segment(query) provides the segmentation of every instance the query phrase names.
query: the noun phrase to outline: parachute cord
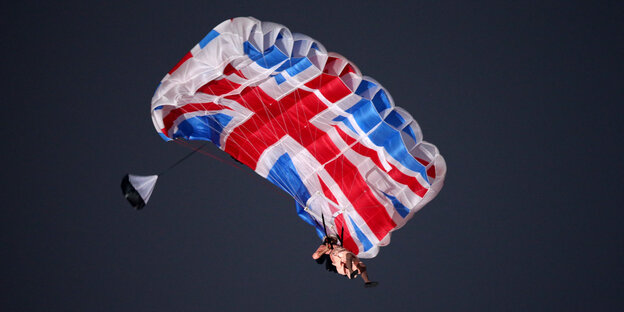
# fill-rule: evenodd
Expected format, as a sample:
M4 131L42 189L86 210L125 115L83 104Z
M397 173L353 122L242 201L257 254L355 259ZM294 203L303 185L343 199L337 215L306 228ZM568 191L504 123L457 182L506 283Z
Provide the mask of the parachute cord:
M159 173L158 172L158 176L161 176L181 163L197 152L205 146L206 146L207 143L205 143L203 144L189 153L179 160L170 166L166 169Z
M201 153L200 154L207 156L208 156L221 162L237 169L241 170L243 169L234 163L235 162L229 161L214 155L207 151L203 150L199 152ZM196 148L192 146L194 145L188 143L187 141L175 139L177 140L173 141L180 145L190 148Z
M201 154L208 156L237 169L246 172L242 167L223 159L209 153L205 151L200 151ZM267 184L262 183L270 188L277 194L287 199L295 199L295 201L300 203L303 207L303 204L299 202L296 198L288 196ZM179 144L191 148L195 148L190 144L182 140L175 140L175 142ZM206 143L201 146L194 151L192 151L189 155L185 156L185 158L189 156L203 148ZM164 170L166 171L170 169ZM173 166L169 167L172 168ZM183 160L179 161L180 162Z

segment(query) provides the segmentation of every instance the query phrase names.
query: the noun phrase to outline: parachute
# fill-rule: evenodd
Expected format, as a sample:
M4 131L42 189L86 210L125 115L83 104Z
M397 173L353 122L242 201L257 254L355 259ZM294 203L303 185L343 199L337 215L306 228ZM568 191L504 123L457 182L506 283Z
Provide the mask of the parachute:
M303 34L293 33L284 26L247 17L226 20L211 31L162 79L152 99L151 113L156 130L166 140L198 140L209 141L292 196L295 201L297 214L305 221L315 227L321 239L325 234L341 236L344 246L362 259L376 257L380 247L389 244L391 232L400 228L441 190L446 172L446 163L436 147L424 141L420 127L408 112L395 106L389 93L374 79L362 75L358 68L341 55L327 51L321 43ZM320 224L323 218L327 224L326 229Z
M153 191L158 178L158 175L141 176L137 175L127 174L123 177L121 185L122 191L125 197L130 203L132 206L138 210L142 209L147 203Z

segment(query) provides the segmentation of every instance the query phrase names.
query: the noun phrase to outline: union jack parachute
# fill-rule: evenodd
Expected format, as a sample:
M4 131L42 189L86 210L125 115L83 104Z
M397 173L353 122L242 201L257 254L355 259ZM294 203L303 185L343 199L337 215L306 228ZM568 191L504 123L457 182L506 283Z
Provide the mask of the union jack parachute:
M446 171L445 161L435 146L424 141L420 127L409 113L395 105L390 95L378 82L361 74L360 70L343 56L327 51L321 43L303 34L293 33L284 26L247 17L226 20L211 31L163 78L152 99L152 118L158 133L166 140L178 139L210 141L227 153L291 195L295 199L297 213L304 220L315 227L320 238L324 237L323 218L329 235L343 235L343 246L362 258L376 257L380 246L389 245L391 232L403 226L416 212L435 197L442 187Z

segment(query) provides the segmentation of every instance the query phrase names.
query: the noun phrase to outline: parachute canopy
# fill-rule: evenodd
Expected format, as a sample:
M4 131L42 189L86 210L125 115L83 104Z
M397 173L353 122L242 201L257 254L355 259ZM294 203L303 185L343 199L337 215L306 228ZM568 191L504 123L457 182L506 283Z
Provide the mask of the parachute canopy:
M158 175L142 176L136 175L126 174L122 180L121 186L123 194L133 207L139 210L143 208L147 203L153 191L158 178Z
M207 34L162 80L152 99L152 118L157 131L166 140L178 139L210 141L227 153L291 195L295 199L298 216L315 227L320 238L324 235L321 221L324 215L329 235L344 233L343 246L363 258L375 257L380 247L390 243L390 233L404 225L414 213L435 197L442 187L446 169L445 161L435 146L424 141L420 127L409 113L395 105L389 93L374 79L362 75L357 67L339 54L328 52L320 42L275 23L259 21L251 17L228 19Z

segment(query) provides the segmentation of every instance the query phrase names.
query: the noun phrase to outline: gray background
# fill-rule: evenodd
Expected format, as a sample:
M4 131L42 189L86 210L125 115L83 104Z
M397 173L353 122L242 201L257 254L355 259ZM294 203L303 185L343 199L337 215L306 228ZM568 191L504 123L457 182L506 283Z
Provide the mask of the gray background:
M2 252L1 311L311 311L334 309L353 311L615 311L623 308L622 160L623 10L622 2L558 1L422 1L399 5L386 1L326 3L211 1L65 1L2 3L2 114L3 150L1 247ZM119 182L124 173L156 173L186 154L190 149L162 141L153 128L149 113L151 95L161 78L197 42L223 19L245 15L276 22L320 40L329 50L342 53L389 90L397 104L412 113L422 127L425 139L437 145L449 164L446 184L440 195L413 218L374 259L366 261L372 278L382 282L377 289L363 289L360 281L350 281L326 272L309 258L319 242L312 228L295 216L294 201L248 169L233 169L227 155L212 147L206 149L226 162L197 154L161 179L146 210L134 212L120 195Z

